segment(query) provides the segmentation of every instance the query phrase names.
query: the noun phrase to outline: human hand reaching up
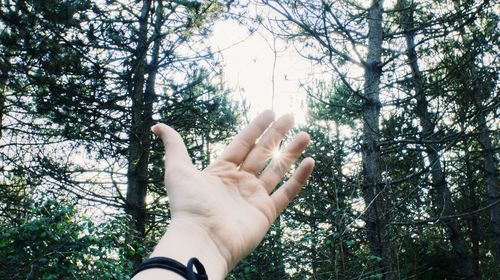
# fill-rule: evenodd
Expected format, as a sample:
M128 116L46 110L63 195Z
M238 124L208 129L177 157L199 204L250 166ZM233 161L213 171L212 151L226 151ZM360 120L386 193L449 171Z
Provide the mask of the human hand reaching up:
M266 162L270 159L284 137L293 125L293 118L290 114L283 116L274 122L274 113L266 110L245 127L226 148L218 159L201 172L192 163L182 139L176 131L167 125L159 124L152 127L153 132L162 139L165 145L165 181L170 203L172 220L167 232L153 252L152 256L163 256L175 259L183 264L192 257L197 257L204 265L210 279L222 279L240 260L251 252L261 241L273 222L300 190L310 175L314 167L314 161L310 157L303 160L290 179L275 190L277 185L289 170L310 142L309 135L301 131L266 167ZM149 269L138 274L134 279L163 279L178 279L177 275L165 270Z

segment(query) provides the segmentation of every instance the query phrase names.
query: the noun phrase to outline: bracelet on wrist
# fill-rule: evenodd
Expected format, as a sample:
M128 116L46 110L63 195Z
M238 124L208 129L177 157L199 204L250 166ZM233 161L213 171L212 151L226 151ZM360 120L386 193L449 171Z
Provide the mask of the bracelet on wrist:
M165 257L153 257L143 262L134 272L131 277L133 277L141 271L153 268L158 268L168 270L176 273L188 280L207 280L208 278L204 267L201 263L197 258L191 258L188 262L186 266L179 262L173 259ZM196 268L196 272L194 272L194 268Z

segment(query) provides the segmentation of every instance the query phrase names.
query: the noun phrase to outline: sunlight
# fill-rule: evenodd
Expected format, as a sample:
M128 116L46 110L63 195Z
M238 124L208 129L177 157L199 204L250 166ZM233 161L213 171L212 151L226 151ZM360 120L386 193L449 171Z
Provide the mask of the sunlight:
M305 104L307 104L305 92L299 85L307 82L309 74L314 72L314 64L300 56L293 48L288 48L284 42L278 41L277 46L278 51L275 67L273 67L274 53L267 43L272 41L272 36L264 30L260 30L251 37L245 28L240 26L236 21L228 20L216 24L211 39L215 48L219 50L224 58L224 74L225 82L232 92L234 99L243 101L250 106L247 118L251 119L266 109L273 109L278 116L291 112L294 116L296 124L303 125L306 121L307 111ZM234 34L228 37L227 34Z
M282 153L280 149L278 148L277 148L273 150L272 153L272 159L274 160L278 160L282 157Z

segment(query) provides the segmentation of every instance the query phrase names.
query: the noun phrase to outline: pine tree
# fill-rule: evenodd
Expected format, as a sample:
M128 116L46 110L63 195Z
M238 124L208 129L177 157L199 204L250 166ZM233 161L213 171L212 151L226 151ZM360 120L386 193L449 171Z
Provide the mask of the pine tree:
M156 122L166 122L180 130L189 141L191 153L206 164L209 159L210 144L224 140L234 133L233 128L238 124L238 116L220 77L220 73L204 70L210 67L217 70L218 62L212 52L199 42L210 32L211 24L224 13L226 6L215 1L202 3L187 1L172 2L156 1L97 1L75 0L71 1L40 1L2 2L2 24L8 27L2 32L1 48L6 52L7 76L5 106L2 124L3 138L11 143L2 149L6 170L16 168L30 171L30 176L43 178L41 187L61 195L67 194L98 207L108 207L108 212L125 212L129 217L127 239L130 246L129 259L138 265L153 240L169 220L166 202L162 197L165 193L161 172L161 146L151 138L150 126ZM18 161L19 154L25 154L24 161Z

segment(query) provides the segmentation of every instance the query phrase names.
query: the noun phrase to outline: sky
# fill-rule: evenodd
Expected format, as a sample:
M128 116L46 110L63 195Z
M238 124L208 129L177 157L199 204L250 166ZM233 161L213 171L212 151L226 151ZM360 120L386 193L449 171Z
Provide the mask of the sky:
M223 58L225 84L232 90L234 99L240 101L244 98L249 106L249 119L266 109L273 109L277 116L288 113L293 113L298 124L305 123L306 109L305 102L306 92L299 87L300 82L305 82L313 69L311 62L301 57L293 48L288 46L283 42L276 40L276 63L273 48L273 38L269 32L261 28L251 35L245 27L232 20L226 20L216 24L211 40L214 50L220 51ZM273 68L274 70L274 103L273 100Z
M300 56L292 46L278 39L275 44L277 52L275 65L275 54L273 50L273 36L263 27L258 28L254 34L249 35L248 28L230 19L216 23L210 41L215 50L221 52L223 59L225 81L237 101L245 99L250 106L248 118L252 118L257 114L266 109L273 109L278 116L287 113L293 113L298 124L304 124L307 112L305 89L300 88L299 83L310 84L313 78L324 78L324 75L318 73L317 67L310 61ZM254 7L257 14L265 14L268 18L270 11L262 7ZM389 9L393 8L396 2L395 0L389 0L384 3L384 8ZM355 75L362 75L362 69L353 69ZM273 100L273 68L274 70L274 103ZM360 4L368 5L367 1L359 1Z

